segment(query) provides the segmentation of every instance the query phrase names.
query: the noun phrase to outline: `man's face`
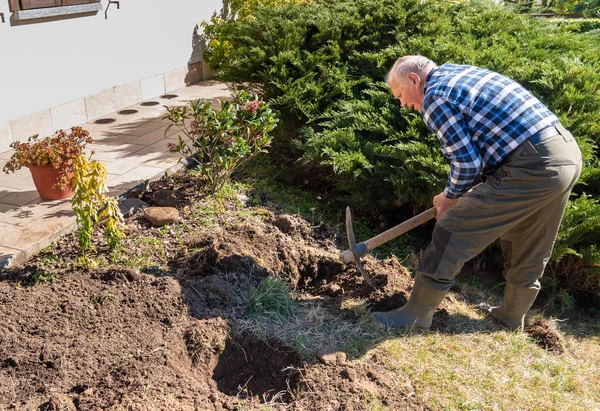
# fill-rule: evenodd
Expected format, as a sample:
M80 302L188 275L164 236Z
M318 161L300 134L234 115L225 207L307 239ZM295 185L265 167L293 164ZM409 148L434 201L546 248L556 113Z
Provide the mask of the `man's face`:
M402 107L409 107L417 111L421 112L423 100L423 95L420 77L414 73L410 73L405 77L390 83L391 90L394 96L399 99Z

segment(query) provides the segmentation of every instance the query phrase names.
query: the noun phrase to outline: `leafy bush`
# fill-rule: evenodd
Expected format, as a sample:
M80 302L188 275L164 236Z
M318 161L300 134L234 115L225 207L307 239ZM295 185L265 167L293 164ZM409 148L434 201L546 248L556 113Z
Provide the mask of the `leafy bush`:
M226 41L232 46L228 58L208 51L206 57L223 79L257 85L272 107L280 112L285 127L280 128L271 151L278 162L304 166L295 170L310 182L311 175L319 179L319 184L358 211L374 215L384 208L401 206L407 209L418 209L430 204L431 198L443 188L447 174L447 166L434 135L429 132L418 115L399 106L383 80L396 58L406 54L423 54L440 63L473 64L505 74L524 85L543 101L575 135L584 155L584 171L575 192L580 195L584 189L595 199L600 193L600 175L596 147L600 138L600 37L593 35L582 35L554 25L543 19L533 19L515 14L511 9L484 2L453 3L444 1L392 0L342 0L293 5L278 8L256 7L252 10L253 19L233 19L223 22L213 34L218 41ZM585 258L591 258L584 243L572 243L573 248ZM568 231L573 220L566 218L562 229ZM583 229L591 233L599 229L598 224ZM556 254L555 263L568 255ZM600 294L600 286L596 285L593 291Z
M227 22L234 19L252 21L256 19L252 11L257 7L279 8L291 5L313 2L315 0L233 0L225 2L220 15L215 12L208 23L205 19L199 24L203 31L203 35L206 47L211 56L213 64L218 61L223 62L227 60L230 56L232 51L232 44L226 39L229 26Z
M75 193L72 199L72 206L76 217L78 241L82 251L82 262L87 262L86 253L91 247L92 236L96 224L105 224L105 238L110 249L114 249L120 247L123 236L124 221L116 199L106 195L107 191L106 183L107 171L105 166L99 161L89 161L83 154L75 159L74 168L73 186Z
M593 32L597 35L600 30L600 18L590 18L574 19L554 18L547 21L550 22L548 23L559 27L563 27L569 31L581 33Z
M243 90L235 93L232 101L220 102L221 110L216 110L211 107L211 102L202 102L198 100L190 102L189 106L171 108L167 117L172 123L169 127L174 126L178 127L185 137L178 136L178 142L170 146L171 152L179 152L185 157L195 161L202 177L206 180L208 191L212 193L220 189L234 170L250 158L262 152L267 152L266 148L270 145L272 138L269 134L276 126L278 119L268 105L257 99L251 99L248 93Z
M558 13L579 13L584 16L589 18L596 17L600 17L600 0L554 0L549 3L550 9Z
M568 204L563 221L561 230L558 235L553 255L553 261L551 269L555 275L564 278L564 283L568 284L569 289L582 293L587 293L600 290L600 203L586 195L582 195Z

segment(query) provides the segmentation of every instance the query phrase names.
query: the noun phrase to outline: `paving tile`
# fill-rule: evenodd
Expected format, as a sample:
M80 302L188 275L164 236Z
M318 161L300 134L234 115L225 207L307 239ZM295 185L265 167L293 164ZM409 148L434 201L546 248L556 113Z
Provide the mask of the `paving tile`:
M2 267L1 262L3 257L9 256L9 257L21 251L21 250L14 248L1 245L0 246L0 267Z
M168 151L167 145L174 142L174 140L162 140L136 153L138 163L143 165L159 167L167 169L177 164L182 157L180 153L172 153Z
M14 192L2 197L1 198L2 203L19 206L22 206L28 204L37 199L40 198L39 194L36 189L32 191L26 191Z
M13 205L9 204L5 204L1 202L0 203L0 223L2 219L2 214L10 212L19 208L18 206Z
M137 167L142 167L146 166L152 168L153 174L132 176L131 175L135 168L128 170L126 164L107 167L108 174L107 178L109 190L122 189L115 195L119 195L134 187L142 181L164 175L164 173L174 167L178 166L180 157L146 155L138 163ZM129 176L122 178L122 176L126 174Z
M10 151L10 145L13 141L12 127L10 122L2 122L0 125L0 152Z
M20 229L15 230L7 234L0 238L0 244L4 246L10 244L11 248L27 251L31 253L36 252L51 244L52 240L62 233L70 231L74 226L76 221L73 212L71 215L49 216L43 216L32 221L31 220Z
M173 93L176 94L188 96L191 95L200 96L203 98L209 99L221 97L222 98L230 98L232 94L232 87L224 83L213 81L206 81L185 87L185 89L177 90Z
M127 122L121 116L117 116L115 112L111 112L99 118L81 125L81 127L89 131L113 133L118 132L115 130ZM105 119L110 119L115 120L109 123L102 123L100 122Z
M142 100L147 100L165 93L165 89L164 78L162 74L154 76L141 80L142 96Z
M13 193L14 192L12 189L5 187L0 186L0 201L5 197Z
M115 112L117 108L116 103L115 93L113 89L105 90L98 93L87 96L84 98L87 112L87 116L89 120L96 119L105 116L110 113Z
M33 114L16 119L11 121L12 134L14 139L22 142L27 140L31 136L38 133L42 138L54 134L54 132L50 110L45 110Z
M7 176L9 178L3 178L0 182L0 187L8 189L11 193L24 191L35 190L35 185L31 176L29 169L23 168Z
M7 207L16 207L11 205L0 203L0 222L11 224L23 227L30 223L32 221L45 217L59 217L67 215L72 215L73 211L72 210L71 199L67 199L51 201L45 201L40 199L23 206L10 209ZM2 207L6 209L6 211L2 211Z
M116 103L117 110L119 110L137 103L142 100L141 81L137 81L123 85L114 87Z
M54 130L63 129L68 129L74 126L82 124L88 121L85 102L83 98L78 100L58 106L54 107L50 109L52 120Z
M148 123L158 123L162 125L169 125L173 123L170 120L166 119L154 119L156 120L152 120Z
M171 152L171 155L163 156L151 156L145 157L141 164L153 165L154 166L159 166L166 171L183 163L180 162L181 157L180 155L174 156Z
M88 146L93 148L95 144L102 144L107 146L106 150L111 150L110 147L112 147L128 143L140 137L135 135L117 134L111 134L101 138L95 139L91 146Z
M180 89L186 86L186 79L188 72L187 67L183 67L164 73L164 83L165 91L168 93L175 90Z
M146 146L140 145L136 145L127 143L120 145L111 145L99 144L94 147L95 152L92 158L96 160L104 161L108 161L123 160L131 162L134 161L130 157L136 152L140 150Z
M131 144L152 145L160 140L165 139L168 135L172 134L172 128L167 131L167 126L163 126L160 128L155 130L141 136L138 139L131 141ZM167 134L164 133L167 132Z
M100 161L103 163L107 170L107 174L110 174L110 176L107 176L107 180L112 179L116 176L126 173L134 169L138 166L137 161L134 162L132 161L104 160Z
M113 187L124 183L129 185L132 187L147 179L151 179L162 174L164 171L164 169L160 167L144 166L139 166L134 169L128 172L111 179L108 182L109 187Z
M140 137L158 129L165 126L164 124L153 121L149 121L145 123L138 126L134 128L129 129L125 134L134 135Z
M91 137L92 137L93 141L97 141L102 140L107 138L111 138L117 135L119 135L119 133L109 129L98 127L90 127L82 124L82 128L88 131L89 131Z
M19 227L14 225L0 222L0 238L1 238L9 234L18 229L19 229ZM0 245L0 254L2 254L2 245ZM8 244L5 246L9 246Z
M139 105L125 108L124 110L134 109L138 111L137 113L129 115L123 115L121 118L121 123L120 127L115 128L125 128L123 127L134 128L140 126L145 123L149 121L157 120L161 120L167 114L166 109L162 108L149 108L141 107Z
M187 100L185 101L180 100L180 97L165 101L166 105L171 109L177 107L187 106L189 102ZM191 100L194 98L190 97L189 100Z
M164 138L148 146L137 152L136 151L136 156L144 156L151 153L164 154L175 154L178 156L182 155L178 153L170 153L168 148L169 144L177 143L176 135L171 137Z
M0 152L0 160L2 163L2 167L4 166L5 162L9 160L12 156L14 154L14 150L11 149L7 151Z

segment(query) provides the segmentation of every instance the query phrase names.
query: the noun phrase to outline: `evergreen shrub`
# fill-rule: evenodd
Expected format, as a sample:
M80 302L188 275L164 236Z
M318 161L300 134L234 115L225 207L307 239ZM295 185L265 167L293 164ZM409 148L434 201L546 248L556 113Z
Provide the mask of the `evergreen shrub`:
M566 285L585 284L585 290L600 295L600 283L587 280L600 276L600 266L595 258L600 229L600 223L580 224L578 207L590 213L597 211L600 192L600 173L597 148L600 134L600 37L576 33L543 20L520 16L510 9L487 2L452 3L447 1L393 0L322 0L314 3L292 4L276 8L256 6L252 11L253 19L231 19L207 28L208 40L226 41L231 46L227 58L209 46L206 57L222 79L254 85L281 115L283 126L278 131L271 154L280 163L295 164L304 181L318 175L319 183L359 213L375 215L381 208L400 207L414 211L430 206L432 197L444 187L448 169L434 134L425 127L419 115L408 109L402 109L383 80L396 58L406 54L424 54L439 63L472 64L500 72L523 84L544 102L574 134L584 154L584 172L574 191L577 199L568 209L555 256L548 272L560 273ZM587 268L565 272L574 262ZM575 236L567 234L576 229L585 231Z
M598 35L600 32L600 18L588 18L574 19L556 18L547 20L549 24L564 28L569 31L581 33L590 33L590 35L594 34Z

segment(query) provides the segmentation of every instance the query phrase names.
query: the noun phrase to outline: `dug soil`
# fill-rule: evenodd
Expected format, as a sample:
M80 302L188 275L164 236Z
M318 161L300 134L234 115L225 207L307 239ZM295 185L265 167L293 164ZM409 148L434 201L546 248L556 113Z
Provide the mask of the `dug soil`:
M195 212L204 200L193 180L182 174L169 179L167 187L176 190L182 219L169 227L152 227L140 213L127 218L127 236L117 264L106 263L95 269L85 269L75 262L79 251L75 234L65 236L53 247L38 254L24 265L0 271L0 410L239 410L268 405L274 409L305 410L363 410L376 399L379 404L394 410L425 410L410 391L403 389L398 376L385 369L375 356L366 362L350 356L334 362L320 361L316 353L302 355L275 335L259 335L240 330L239 323L249 312L248 302L240 297L268 276L284 277L295 291L307 298L321 299L331 311L339 310L346 299L365 300L371 310L390 310L404 303L410 291L411 278L396 259L377 260L369 256L363 260L379 289L370 288L353 265L344 266L337 257L346 244L333 230L321 225L313 226L296 215L281 214L260 204L251 206L238 199L227 201L212 224L204 224ZM134 260L145 253L161 255L167 264L132 267L121 262ZM108 255L101 239L101 233L96 233L97 258ZM437 312L435 324L443 326L444 309ZM153 186L139 195L151 202ZM140 238L156 240L146 241L142 250Z

